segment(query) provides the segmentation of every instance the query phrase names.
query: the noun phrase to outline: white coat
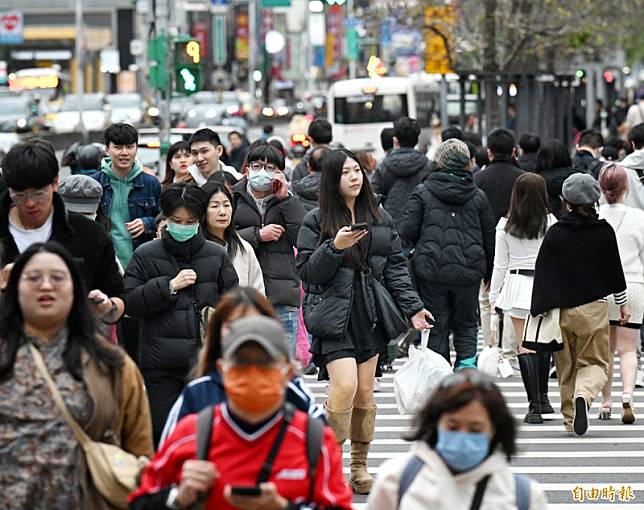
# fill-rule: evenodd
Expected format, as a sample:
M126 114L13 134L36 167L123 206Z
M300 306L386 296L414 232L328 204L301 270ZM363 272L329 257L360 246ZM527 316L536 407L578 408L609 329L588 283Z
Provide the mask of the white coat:
M399 510L469 510L478 482L487 475L491 475L484 494L480 510L516 510L515 481L511 470L502 453L496 452L475 468L466 472L454 475L437 453L424 442L415 442L408 455L388 460L381 467L368 499L367 506L369 510L396 510L400 476L413 455L418 455L425 463L401 500ZM536 482L532 481L530 485L530 510L547 509L547 500Z
M234 257L231 261L237 273L239 280L239 285L253 288L265 296L265 287L263 274L254 250L248 242L241 238L239 238L244 249L244 254L238 249Z

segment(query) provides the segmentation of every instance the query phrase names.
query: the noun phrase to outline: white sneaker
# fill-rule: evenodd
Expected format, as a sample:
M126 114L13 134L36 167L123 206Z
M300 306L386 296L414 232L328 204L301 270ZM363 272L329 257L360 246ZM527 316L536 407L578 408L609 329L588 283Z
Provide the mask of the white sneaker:
M644 370L640 370L637 372L636 379L636 387L639 388L643 388L644 386Z

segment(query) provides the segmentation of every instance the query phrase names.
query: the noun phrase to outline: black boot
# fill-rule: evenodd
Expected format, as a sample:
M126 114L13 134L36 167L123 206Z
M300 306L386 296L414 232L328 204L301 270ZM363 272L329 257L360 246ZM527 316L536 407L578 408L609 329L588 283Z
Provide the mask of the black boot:
M551 360L551 353L546 351L537 353L539 360L539 368L540 408L541 414L554 414L555 412L550 403L548 396L548 387L549 375Z
M538 358L537 354L531 353L519 354L518 357L522 378L529 402L529 408L524 420L525 423L534 424L539 424L543 423L540 410L539 382L538 377L539 373L538 368Z

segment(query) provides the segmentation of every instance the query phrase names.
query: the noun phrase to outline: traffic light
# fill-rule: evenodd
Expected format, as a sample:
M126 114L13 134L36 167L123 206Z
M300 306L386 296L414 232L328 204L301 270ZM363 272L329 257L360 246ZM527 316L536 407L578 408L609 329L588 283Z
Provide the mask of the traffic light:
M161 35L148 39L148 46L149 78L150 86L163 92L165 92L168 81L167 56L167 38Z
M613 83L615 80L615 78L613 74L610 70L606 70L603 74L604 80L609 84Z
M202 82L201 49L200 44L197 40L191 39L181 39L174 42L174 60L175 82L175 89L177 93L188 95L192 94L201 90Z

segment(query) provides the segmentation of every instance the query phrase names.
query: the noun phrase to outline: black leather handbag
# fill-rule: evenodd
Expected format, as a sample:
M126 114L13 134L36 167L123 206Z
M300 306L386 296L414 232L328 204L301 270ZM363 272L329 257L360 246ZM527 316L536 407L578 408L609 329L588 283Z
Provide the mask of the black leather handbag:
M389 340L392 340L407 332L410 326L407 318L400 310L389 292L384 285L379 282L375 277L371 279L374 299L379 320Z

